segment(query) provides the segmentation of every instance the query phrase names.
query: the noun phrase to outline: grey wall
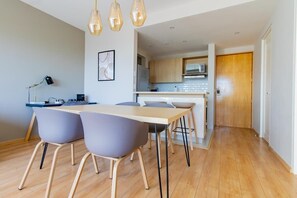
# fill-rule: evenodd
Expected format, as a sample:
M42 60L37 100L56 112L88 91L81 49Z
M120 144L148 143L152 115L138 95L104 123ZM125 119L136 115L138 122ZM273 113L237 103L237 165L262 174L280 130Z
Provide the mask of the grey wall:
M27 86L40 82L45 75L49 75L53 77L55 84L51 86L44 84L32 90L33 99L39 101L43 101L51 97L67 99L71 98L75 98L77 93L83 93L84 89L84 32L27 5L17 0L1 0L0 13L0 83L1 87L0 108L0 141L20 138L24 137L32 114L32 109L24 106L27 101Z

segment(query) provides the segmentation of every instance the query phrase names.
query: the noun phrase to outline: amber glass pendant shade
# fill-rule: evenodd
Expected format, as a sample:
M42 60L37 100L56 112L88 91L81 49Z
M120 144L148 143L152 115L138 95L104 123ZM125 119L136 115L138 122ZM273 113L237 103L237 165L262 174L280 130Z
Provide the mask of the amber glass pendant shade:
M147 17L145 8L144 1L142 0L134 0L132 6L130 14L130 17L134 26L139 27L143 25Z
M92 10L90 19L88 25L89 30L91 34L92 35L93 35L97 36L101 34L102 30L103 29L101 20L99 11L97 9L97 0L95 0L95 2L94 9Z
M122 27L123 23L122 13L121 11L120 4L115 0L111 5L109 16L108 21L109 19L109 25L112 31L120 31Z

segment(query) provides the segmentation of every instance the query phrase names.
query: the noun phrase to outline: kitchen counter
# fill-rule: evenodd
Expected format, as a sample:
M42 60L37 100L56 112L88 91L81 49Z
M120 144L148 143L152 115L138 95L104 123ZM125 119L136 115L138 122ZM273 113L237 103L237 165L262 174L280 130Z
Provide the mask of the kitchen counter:
M204 96L208 94L209 93L204 91L198 92L180 92L182 91L178 92L158 92L141 91L137 92L133 92L136 94L149 95L204 95Z
M206 104L208 92L202 91L200 92L135 92L133 93L137 95L137 102L139 102L143 106L145 101L164 101L170 104L173 102L191 102L196 104L193 108L196 126L197 128L198 138L202 139L205 137L206 129Z

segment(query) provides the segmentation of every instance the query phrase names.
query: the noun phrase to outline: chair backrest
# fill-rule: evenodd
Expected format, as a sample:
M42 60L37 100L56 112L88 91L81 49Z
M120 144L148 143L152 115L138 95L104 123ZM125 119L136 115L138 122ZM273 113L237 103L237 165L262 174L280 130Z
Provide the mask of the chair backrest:
M116 105L130 106L140 106L140 104L136 102L123 102L121 103L117 103Z
M36 115L37 120L38 124L38 130L40 138L46 142L53 143L66 143L74 141L83 138L83 129L81 120L79 115L71 113L55 110L44 108L33 108Z
M174 108L174 106L173 105L162 102L156 102L154 103L147 103L149 104L142 106L145 107L152 107L167 108ZM165 125L159 124L156 125L157 132L163 132L161 131L165 130ZM149 132L154 133L155 131L155 124L149 124Z
M164 101L144 101L144 104L147 105L153 103L165 103L166 104L168 102Z
M111 157L116 158L124 156L130 153L135 149L140 146L146 144L148 137L148 124L141 122L121 117L116 116L90 112L81 112L80 115L83 123L85 143L87 148L90 152L100 156Z
M149 103L143 106L146 107L152 107L167 108L174 108L174 106L173 105L161 102L156 102L152 103Z

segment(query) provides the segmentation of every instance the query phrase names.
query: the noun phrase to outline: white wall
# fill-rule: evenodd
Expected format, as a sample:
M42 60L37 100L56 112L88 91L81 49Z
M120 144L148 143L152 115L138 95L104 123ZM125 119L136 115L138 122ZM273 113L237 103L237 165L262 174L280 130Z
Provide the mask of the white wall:
M15 139L24 137L32 115L32 109L24 106L27 101L27 91L26 87L35 83L39 83L45 75L50 75L53 79L55 83L49 87L45 83L37 88L32 90L33 98L39 101L43 101L51 97L67 99L72 98L76 98L76 93L83 93L84 53L84 32L73 27L61 21L31 7L17 0L1 0L0 13L0 82L1 86L0 109L0 141Z
M134 74L133 74L136 62L137 48L137 40L136 42L137 35L131 24L128 23L123 25L121 32L112 32L107 25L105 26L100 36L91 36L87 31L85 38L85 92L89 99L89 101L96 101L102 104L114 104L120 102L133 100L134 78ZM115 50L115 81L98 81L98 51Z
M215 105L216 97L215 99L216 89L216 54L215 45L214 43L210 43L209 45L208 43L208 93L209 91L208 99L208 103L207 116L208 114L207 123L207 128L212 129L214 128L215 122Z
M292 81L293 67L293 59L294 17L294 0L284 0L279 2L278 7L272 19L272 62L271 85L271 117L270 146L289 164L291 164L292 142L291 143L292 133L292 91L293 85Z
M272 17L271 24L272 47L271 84L271 108L270 145L283 159L287 164L292 165L292 155L293 119L292 115L293 111L293 97L292 93L293 87L293 59L294 55L293 51L294 39L294 0L284 0L279 2L276 10ZM261 55L260 45L261 39L259 39L256 45L255 54L255 59L254 72L260 72L254 76L254 110L253 115L254 119L258 119L259 115L260 93L259 94L261 65L259 58ZM254 127L259 133L259 120L254 123Z

